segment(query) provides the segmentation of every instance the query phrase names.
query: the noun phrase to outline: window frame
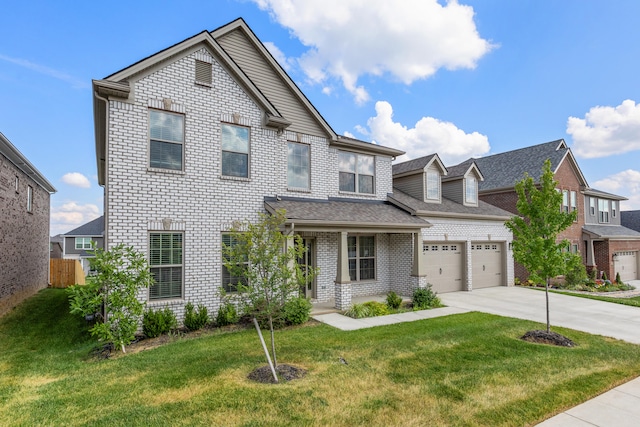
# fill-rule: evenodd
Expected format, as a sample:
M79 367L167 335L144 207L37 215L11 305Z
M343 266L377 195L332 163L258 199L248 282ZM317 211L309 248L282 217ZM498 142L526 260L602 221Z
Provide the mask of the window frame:
M221 160L220 169L221 176L227 178L231 178L250 179L251 173L251 128L248 126L225 122L221 122L220 133ZM224 127L246 129L247 133L247 139L246 143L247 147L246 152L238 151L224 148L224 134L225 136ZM225 174L225 160L224 162L225 153L229 153L239 155L246 155L246 175L229 174Z
M148 162L149 168L156 170L176 171L181 172L185 170L185 137L186 131L185 127L186 123L185 115L180 113L173 112L157 109L149 108L148 119L148 139L149 143L148 150ZM182 123L181 141L159 138L154 138L152 135L152 115L154 114L165 115L178 117L181 119ZM152 158L152 154L154 143L173 145L180 145L180 168L162 166L160 163L153 164Z
M375 235L371 234L349 234L347 237L347 252L349 276L351 282L360 283L371 282L377 280L377 240ZM364 245L362 242L363 239L372 239L372 245L373 255L363 255L362 250ZM362 274L365 269L370 271L372 273L372 277L368 277L362 278ZM354 256L351 256L351 243L352 239L355 239L355 249ZM371 261L373 262L372 266L363 266L363 261ZM352 269L352 262L354 263L354 267Z
M431 201L441 201L441 176L439 172L434 170L427 170L425 174L425 199ZM434 191L435 195L430 196L430 191Z
M228 232L221 232L221 286L226 293L238 293L237 285L241 282L243 276L233 276L230 272L225 265L225 252L224 247L225 245L229 246L225 241L225 236L229 236L229 243L234 246L238 242L234 242L232 233ZM249 266L248 260L242 263L248 268ZM247 284L246 280L243 284L243 286Z
M478 181L475 176L469 176L465 177L465 201L467 204L478 205ZM469 198L471 194L472 198ZM472 190L470 194L470 189Z
M589 198L590 202L590 216L596 217L596 207L597 203L595 198L593 197L591 197Z
M310 144L293 141L287 141L287 186L289 189L300 190L310 190L311 186L311 146ZM290 179L291 167L305 167L303 166L292 164L292 161L296 158L303 158L301 157L295 157L292 160L291 153L290 147L305 147L306 151L306 167L307 181L305 186L293 185Z
M27 212L32 214L33 210L33 204L34 200L33 199L33 188L30 184L27 187Z
M611 201L610 206L611 204L611 208L612 218L616 218L617 216L617 201Z
M75 250L88 250L92 249L92 238L90 237L75 237L74 246ZM80 247L79 247L78 243L81 242ZM88 241L88 248L87 245L87 239Z
M340 150L338 154L339 190L341 192L352 193L375 196L376 194L376 156L372 155ZM343 156L354 156L355 158L353 170L349 170L343 169L340 159ZM360 169L361 164L360 160L365 158L370 158L373 170L371 174L361 172ZM353 190L345 188L343 188L342 179L341 179L344 174L353 175ZM371 177L371 192L362 191L361 186L362 188L360 177Z
M151 274L154 279L154 283L149 287L148 294L149 301L154 301L178 299L182 299L184 296L185 250L185 237L183 232L150 231L148 237L148 251L149 269ZM174 289L172 283L169 284L169 292L164 294L159 289L156 296L152 294L163 284L159 282L157 278L163 269L168 269L173 280L175 280L173 270L179 268L179 285L180 289L179 293L170 291ZM172 251L180 249L180 263L162 263L154 264L154 249L161 252L157 255L161 261L165 255L164 251ZM171 236L171 245L168 249L162 246L162 235ZM156 248L152 247L152 240L155 235L160 236L160 247ZM180 246L173 248L174 236L180 236ZM172 261L175 254L171 254L170 257ZM156 269L157 273L153 274Z
M609 212L610 201L607 199L598 199L598 222L601 223L610 223ZM601 205L601 201L602 203L602 208Z
M565 213L569 213L569 207L570 201L569 190L563 189L562 191L561 189L562 198L562 202L561 211Z

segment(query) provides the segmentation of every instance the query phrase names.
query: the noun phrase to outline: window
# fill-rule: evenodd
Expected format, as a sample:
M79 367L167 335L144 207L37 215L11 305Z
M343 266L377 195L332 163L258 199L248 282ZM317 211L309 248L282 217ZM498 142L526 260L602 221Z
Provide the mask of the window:
M570 193L571 197L571 202L570 200L571 206L571 211L576 211L577 209L577 194L575 191L571 191Z
M426 195L427 199L432 200L440 200L440 176L438 172L434 171L427 171L426 178Z
M149 299L182 298L183 263L183 235L180 233L151 233L150 238L149 261L151 274L154 280L154 284L149 289Z
M150 167L155 168L175 170L182 170L183 166L184 117L181 115L154 110L150 110L149 114L150 134Z
M616 218L617 214L617 203L616 201L612 201L611 203L612 215L613 218Z
M366 155L344 152L339 152L339 190L342 191L372 194L374 193L374 178L375 174L374 167L374 157Z
M348 256L349 272L351 281L375 280L375 236L348 236Z
M465 190L466 198L466 202L474 204L477 203L477 181L475 177L470 176L465 179L465 183L466 191Z
M14 181L15 191L17 193L19 193L19 177L17 176L15 176L15 183Z
M287 178L288 187L295 188L306 189L310 188L310 145L293 142L288 142L288 155Z
M233 276L231 273L223 263L222 268L222 285L223 289L227 292L237 292L237 284L246 284L246 279L241 276ZM225 259L224 250L224 246L231 247L236 245L237 241L233 238L231 234L222 234L223 252L223 260ZM243 263L247 266L248 266L248 263Z
M33 189L31 186L27 186L27 212L32 212L33 210Z
M567 190L562 190L562 211L566 213L570 212L569 211L569 191Z
M92 239L89 237L76 237L75 240L75 249L78 250L87 250L92 249Z
M577 244L573 244L572 247L572 253L578 254L579 253L579 249Z
M609 223L609 200L598 199L598 204L599 222L602 223Z
M245 127L228 124L222 124L222 176L242 177L249 178L249 128Z
M596 199L592 197L590 197L590 214L591 216L595 216L596 212Z

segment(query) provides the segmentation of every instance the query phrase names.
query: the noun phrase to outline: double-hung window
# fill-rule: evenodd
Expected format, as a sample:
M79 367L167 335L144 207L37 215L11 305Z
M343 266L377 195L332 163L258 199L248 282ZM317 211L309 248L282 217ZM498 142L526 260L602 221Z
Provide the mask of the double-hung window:
M569 211L569 191L567 190L562 190L562 206L561 210L566 213L570 212Z
M472 176L468 176L465 180L465 184L466 202L472 204L477 204L477 182L476 178Z
M250 151L249 128L223 123L222 126L222 175L225 176L249 178L249 155Z
M76 237L75 240L75 249L78 250L87 250L92 249L92 239L89 237Z
M348 236L347 240L348 250L348 260L350 280L355 281L375 280L375 256L376 252L374 236Z
M426 198L429 200L440 200L440 174L435 171L427 171L426 176Z
M592 197L590 197L590 214L591 216L595 216L596 214L596 199Z
M310 146L307 144L292 142L288 142L288 154L287 177L287 184L289 188L306 189L310 189Z
M375 182L375 157L367 155L359 154L348 152L339 152L339 191L362 193L367 194L374 194Z
M149 167L156 168L183 171L184 133L184 116L179 114L156 110L149 110L150 160Z
M151 233L150 238L149 261L151 274L154 280L154 284L149 289L149 298L152 299L182 298L183 266L183 233Z
M246 278L242 276L234 276L229 269L225 266L224 262L228 259L225 253L225 247L232 247L237 245L237 240L235 240L231 234L223 234L222 237L223 248L222 257L223 262L222 265L222 285L223 289L227 292L237 292L237 288L238 284L246 284ZM245 269L248 265L248 261L241 264Z
M599 223L609 223L609 200L599 199L598 200Z

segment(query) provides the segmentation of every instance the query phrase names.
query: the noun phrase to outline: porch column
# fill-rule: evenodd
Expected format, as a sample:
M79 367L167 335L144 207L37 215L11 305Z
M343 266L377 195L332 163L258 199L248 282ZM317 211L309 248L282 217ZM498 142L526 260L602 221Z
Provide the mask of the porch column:
M413 256L412 271L411 275L415 277L422 277L426 275L426 263L425 256L423 256L423 246L422 235L421 231L419 232L413 233Z
M347 239L348 233L344 231L339 233L338 240L337 267L337 273L335 283L335 308L342 310L348 309L351 304L351 283L349 274L348 253L348 241Z
M589 238L587 240L587 256L586 263L587 267L595 267L596 265L595 260L593 239Z

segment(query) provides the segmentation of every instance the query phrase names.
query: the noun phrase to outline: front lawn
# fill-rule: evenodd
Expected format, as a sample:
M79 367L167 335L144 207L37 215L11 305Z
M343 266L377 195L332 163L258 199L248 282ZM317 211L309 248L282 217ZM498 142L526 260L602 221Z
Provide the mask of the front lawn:
M255 330L212 334L195 339L179 339L161 347L108 360L97 360L88 356L92 342L82 330L85 326L68 315L64 291L48 288L0 320L0 425L344 425L532 425L552 415L584 401L616 385L640 375L640 353L637 346L562 328L553 328L578 344L577 348L564 348L527 343L518 338L528 330L542 328L541 324L478 313L471 313L347 332L316 323L277 332L280 361L308 369L307 377L287 383L272 385L254 383L245 378L250 371L265 363Z

